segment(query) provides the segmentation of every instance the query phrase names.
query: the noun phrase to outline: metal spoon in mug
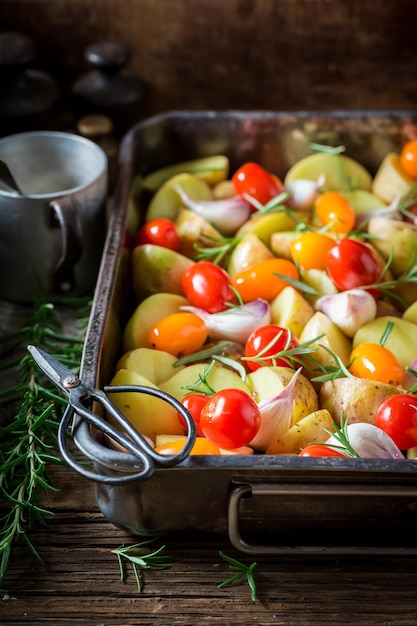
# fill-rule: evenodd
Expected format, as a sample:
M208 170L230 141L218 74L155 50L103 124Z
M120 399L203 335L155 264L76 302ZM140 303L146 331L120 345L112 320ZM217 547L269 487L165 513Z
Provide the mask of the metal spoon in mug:
M0 157L0 183L2 183L10 189L14 191L20 195L24 195L20 188L16 181L7 164L4 159Z

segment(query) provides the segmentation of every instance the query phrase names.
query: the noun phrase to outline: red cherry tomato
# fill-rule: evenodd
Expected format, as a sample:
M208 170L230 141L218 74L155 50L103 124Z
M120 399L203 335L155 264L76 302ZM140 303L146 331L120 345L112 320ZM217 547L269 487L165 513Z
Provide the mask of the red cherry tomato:
M322 444L311 444L302 449L298 456L309 457L339 457L346 458L348 456L339 451Z
M188 268L184 273L182 279L182 285L184 293L191 305L201 308L210 313L215 313L227 309L226 302L234 302L236 298L234 293L231 288L231 280L227 272L217 265L209 261L199 261Z
M250 443L259 430L261 419L259 408L250 395L243 390L236 388L228 388L217 392L211 397L201 411L200 424L204 435L222 449L235 449Z
M160 217L150 221L143 225L139 230L136 237L136 241L137 245L148 244L158 245L178 252L180 248L180 237L175 225L170 219Z
M259 368L267 365L274 366L282 366L289 367L291 366L288 360L273 356L286 349L291 349L298 346L298 341L289 330L278 325L274 324L268 324L260 327L253 331L246 342L244 352L245 357L248 358L247 363L250 370L254 371ZM260 359L260 361L250 360L250 357Z
M345 238L337 241L327 253L327 271L330 277L338 289L343 291L373 284L379 281L383 268L376 255L369 246L358 240L350 238ZM370 289L369 292L376 297L381 294L379 291Z
M232 182L234 186L236 193L241 196L246 195L254 198L263 205L280 193L281 189L278 179L270 174L262 167L258 164L253 162L247 162L238 169L232 177Z
M407 450L417 445L417 398L412 393L395 395L385 400L378 409L375 418L375 425L387 433L401 450Z
M181 399L181 402L191 415L195 423L196 427L197 436L204 436L200 424L200 418L202 409L209 400L209 396L203 394L197 393L189 393ZM182 426L186 428L186 423L184 418L178 413L179 420Z

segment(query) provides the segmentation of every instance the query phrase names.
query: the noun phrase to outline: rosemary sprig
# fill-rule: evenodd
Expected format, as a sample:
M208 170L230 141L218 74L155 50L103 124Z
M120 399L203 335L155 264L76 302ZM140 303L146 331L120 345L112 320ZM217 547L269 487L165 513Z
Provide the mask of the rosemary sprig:
M320 144L312 142L311 144L310 142L310 148L316 152L321 153L333 155L339 155L346 151L346 150L345 146L341 145L337 146L331 146L323 144Z
M171 557L160 554L165 548L165 544L151 552L144 553L144 548L156 539L151 539L128 546L120 546L116 549L110 551L117 556L120 570L121 583L126 581L126 569L124 560L131 563L139 592L143 591L143 579L140 570L149 569L165 569L171 567Z
M1 369L16 370L18 383L0 392L0 401L7 404L12 414L6 425L0 429L0 497L2 508L2 515L0 519L0 584L6 573L15 543L21 538L38 560L44 562L31 540L28 534L35 523L46 524L46 517L53 513L37 505L39 492L56 491L47 472L51 465L64 463L54 452L58 425L66 402L45 380L32 358L26 352L26 345L32 344L47 350L76 372L79 365L83 343L81 338L67 337L61 333L61 317L54 305L38 298L21 329L0 338L0 342L7 346L12 345L12 352L18 355L10 360ZM85 298L77 302L85 305Z
M225 554L219 550L219 554L222 559L229 564L229 568L237 573L232 576L218 585L218 588L223 588L232 584L236 581L246 576L246 579L251 591L251 598L252 602L255 602L257 598L257 588L254 573L254 569L258 563L252 562L249 566Z
M218 265L224 266L233 250L242 238L241 236L227 237L214 237L203 233L202 238L203 239L207 240L207 246L200 246L197 244L193 245L196 252L196 261L209 260Z
M215 365L215 361L213 359L203 370L198 376L197 382L181 387L189 392L194 392L203 394L208 395L212 395L216 392L210 385L208 381L208 377L210 373Z
M328 434L338 441L339 445L328 444L327 442L320 444L341 452L347 456L354 458L360 458L360 455L356 451L351 445L349 440L348 429L348 420L344 418L344 414L342 412L340 419L340 427L334 422L332 422L332 430L326 428L322 429Z
M287 191L283 191L276 196L272 198L264 205L255 198L247 194L242 195L249 203L253 205L256 210L252 213L251 219L258 217L261 215L273 212L279 212L277 211L286 212L290 210L285 206L285 202L290 198L291 194Z

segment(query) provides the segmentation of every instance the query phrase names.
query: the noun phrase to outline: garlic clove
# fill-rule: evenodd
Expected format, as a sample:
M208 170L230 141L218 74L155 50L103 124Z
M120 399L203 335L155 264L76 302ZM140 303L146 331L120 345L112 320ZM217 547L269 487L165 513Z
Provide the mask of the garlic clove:
M180 310L192 312L201 318L207 327L210 338L214 340L224 339L244 344L251 333L259 327L270 323L271 319L271 311L269 303L266 300L258 299L240 306L234 306L223 311L211 314L204 310L197 307L189 306L182 306Z
M353 337L356 332L361 326L375 318L377 313L377 305L374 297L365 290L359 289L352 289L332 295L323 296L315 302L315 308L323 313L349 337Z
M212 201L196 200L192 199L179 185L175 185L174 189L179 196L186 207L196 213L215 226L223 235L228 236L234 235L240 226L244 224L249 218L251 211L250 205L246 200L239 196Z
M347 437L352 448L358 453L359 457L364 458L397 459L404 459L404 456L395 443L388 434L373 424L356 422L347 426ZM333 435L326 441L326 445L340 445L340 443Z
M292 424L296 381L302 369L300 367L294 374L289 383L280 393L273 397L268 399L262 400L258 405L261 415L261 422L260 427L256 435L249 445L256 450L264 451L275 442L290 428Z
M291 208L298 210L305 211L311 209L313 206L325 181L324 175L321 175L317 181L306 179L296 179L286 184L285 189L291 194L286 204Z

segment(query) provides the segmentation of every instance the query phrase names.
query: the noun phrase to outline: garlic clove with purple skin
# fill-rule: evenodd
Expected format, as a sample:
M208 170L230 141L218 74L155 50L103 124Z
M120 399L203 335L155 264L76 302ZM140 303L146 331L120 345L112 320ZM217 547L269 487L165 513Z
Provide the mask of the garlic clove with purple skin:
M315 308L323 313L349 337L353 337L356 332L361 326L375 318L377 313L377 305L374 297L365 290L359 289L353 289L332 295L321 296L315 303Z
M269 303L263 299L259 299L239 306L234 306L220 312L211 314L204 310L197 307L189 306L182 306L180 310L191 312L198 316L204 321L211 339L216 340L224 339L242 344L244 344L251 333L259 327L270 323L271 319L271 311Z
M292 423L294 407L295 385L302 368L299 368L294 374L289 383L282 391L275 396L261 401L258 405L261 415L261 422L260 427L256 435L249 445L256 450L264 451L275 442L291 427Z
M251 211L250 205L246 200L239 196L217 200L210 201L204 200L193 200L179 185L175 185L173 188L180 197L186 208L193 211L215 226L223 235L228 236L234 235L240 226L244 224L249 218Z
M286 203L288 207L302 211L310 210L313 206L315 201L316 200L325 181L324 175L321 175L317 181L306 179L296 179L286 184L285 188L290 194L290 196Z
M402 220L402 217L398 210L398 207L402 196L397 194L396 196L390 204L386 206L382 206L379 208L375 208L367 212L361 213L356 216L356 227L368 221L373 218L378 217L382 217L390 219Z

